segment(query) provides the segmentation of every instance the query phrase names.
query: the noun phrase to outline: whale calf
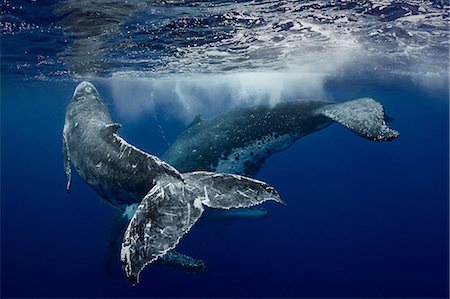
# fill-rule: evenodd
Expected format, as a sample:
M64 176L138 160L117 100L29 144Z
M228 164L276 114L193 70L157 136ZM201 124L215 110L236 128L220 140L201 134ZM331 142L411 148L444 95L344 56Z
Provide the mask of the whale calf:
M255 206L269 199L282 203L281 197L274 188L261 181L234 174L213 173L204 171L181 173L169 164L149 154L126 142L117 132L121 125L113 122L107 108L94 85L88 82L82 82L76 88L66 111L63 133L63 153L64 167L67 179L66 190L71 188L72 165L81 178L89 184L104 200L124 213L132 216L123 238L120 255L123 268L129 280L133 285L139 282L139 274L145 266L156 261L176 247L182 236L188 232L201 216L205 207L220 209L243 208ZM178 258L173 254L171 258Z
M370 98L363 98L343 103L335 103L324 101L307 101L283 102L273 106L263 105L238 109L203 121L199 115L193 121L182 133L162 157L163 160L173 165L180 171L194 171L198 170L213 171L255 176L268 158L274 153L289 148L294 142L302 137L323 129L336 122L342 125L351 131L367 139L375 141L388 141L398 137L400 133L388 127L386 123L390 118L385 115L383 105Z

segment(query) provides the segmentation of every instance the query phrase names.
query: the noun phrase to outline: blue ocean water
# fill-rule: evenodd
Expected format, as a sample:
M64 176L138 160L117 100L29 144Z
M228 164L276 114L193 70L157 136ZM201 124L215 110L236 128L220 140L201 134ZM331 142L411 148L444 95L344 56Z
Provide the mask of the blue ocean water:
M219 223L197 228L182 241L181 247L185 252L208 260L208 272L193 275L161 267L150 267L144 271L139 285L132 288L118 269L117 277L108 277L102 266L106 247L106 240L114 211L75 175L72 193L66 194L61 154L61 133L65 108L76 82L10 82L2 79L2 185L2 296L11 297L311 297L446 297L448 291L448 90L425 90L404 81L402 85L392 84L361 85L350 92L345 87L352 82L339 82L330 87L337 97L350 98L364 94L382 100L395 120L391 125L402 133L401 137L389 143L376 143L364 140L337 125L299 140L289 150L276 154L268 160L258 177L276 186L287 202L286 207L269 203L270 215L265 221ZM123 136L151 153L161 154L166 144L153 117L134 123L118 118L124 125ZM166 124L161 117L167 140L173 140L181 125ZM100 83L99 90L106 91Z
M146 297L194 297L387 298L449 298L449 98L448 61L442 59L448 52L448 42L428 43L437 58L431 61L420 55L401 56L404 49L398 28L396 46L387 41L393 35L381 34L376 37L386 61L375 54L362 57L337 55L345 64L326 68L336 58L324 49L336 43L318 36L289 31L296 24L282 23L276 27L269 15L282 18L293 6L289 20L308 23L295 13L304 13L289 1L266 1L253 12L249 1L212 1L212 7L198 2L169 1L152 4L152 25L141 21L149 12L141 9L139 1L128 1L137 12L109 31L134 42L127 48L117 35L105 40L101 25L90 35L99 37L94 55L85 55L80 39L82 23L71 22L66 1L54 2L55 10L34 17L24 1L21 13L13 12L4 0L2 10L1 145L1 297ZM86 183L74 174L71 193L66 192L61 150L61 141L65 110L78 83L86 78L95 84L111 112L113 119L123 125L119 133L130 143L160 157L198 112L208 117L237 107L261 103L306 98L321 98L341 102L361 97L371 97L381 102L394 121L389 125L402 134L397 140L378 143L366 140L336 124L299 140L287 150L274 154L266 163L257 177L272 184L282 195L287 204L283 206L272 203L263 204L271 213L265 220L216 222L197 226L183 238L177 250L208 262L207 272L191 274L160 266L150 266L143 270L139 285L132 287L118 265L112 276L104 270L106 243L115 213ZM280 45L302 66L303 57L292 51L292 36L314 45L314 52L319 58L293 72L284 65L286 56L270 56ZM243 29L276 30L267 42L270 46L261 48L245 31L242 40L233 40ZM384 14L396 21L407 8L388 2ZM317 0L315 19L315 26L323 25L318 16L326 16L327 8ZM342 2L339 11L361 7L367 2ZM411 46L426 33L409 31L412 35ZM144 34L153 38L144 47L140 42ZM200 43L202 35L221 43ZM424 9L441 9L437 0ZM8 34L6 22L19 25ZM49 32L36 32L41 21ZM210 53L224 49L231 57ZM26 47L32 47L35 54L23 55ZM343 34L338 24L331 36ZM378 15L369 10L368 17L372 22ZM54 34L57 46L47 45ZM287 34L277 28L287 24ZM248 49L257 46L260 56ZM30 36L39 44L28 45ZM84 11L77 18L92 16ZM81 56L86 61L74 66ZM63 35L72 27L70 36ZM270 61L267 69L260 67Z

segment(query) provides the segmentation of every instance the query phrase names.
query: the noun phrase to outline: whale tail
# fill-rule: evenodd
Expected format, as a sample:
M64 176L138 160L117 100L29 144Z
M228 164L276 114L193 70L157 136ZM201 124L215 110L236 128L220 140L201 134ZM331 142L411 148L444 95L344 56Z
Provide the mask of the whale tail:
M317 111L319 113L339 123L351 131L367 139L374 141L389 141L400 136L399 132L388 127L386 123L393 120L384 113L384 108L381 104L370 98L360 98L352 101L324 106Z
M135 211L134 210L125 212L118 210L112 222L106 246L106 253L103 265L106 272L110 277L114 277L119 269L116 270L119 259L119 254L124 233L129 223L131 218ZM207 267L206 262L172 250L167 253L155 262L158 265L162 265L186 272L193 273L203 272ZM220 210L214 209L214 211L224 211Z
M182 174L182 180L168 176L161 178L142 200L130 222L124 234L121 251L121 258L122 266L131 284L138 283L140 273L145 266L159 259L176 246L183 235L187 233L200 217L204 210L204 206L221 209L244 208L254 206L268 200L272 200L283 203L282 199L275 189L260 181L237 175L206 172L201 171Z

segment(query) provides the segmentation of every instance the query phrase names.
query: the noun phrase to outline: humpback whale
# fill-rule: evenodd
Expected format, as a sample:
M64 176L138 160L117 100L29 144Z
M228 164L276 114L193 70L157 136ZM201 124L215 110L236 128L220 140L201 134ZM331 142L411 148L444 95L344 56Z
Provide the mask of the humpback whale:
M152 155L141 150L125 141L117 132L121 125L113 122L107 108L94 85L88 82L82 82L76 87L71 101L67 107L63 132L63 159L67 182L66 188L69 192L71 187L72 165L80 177L92 187L105 201L131 217L123 238L120 255L123 269L131 284L139 283L139 274L145 266L158 260L176 247L180 240L198 220L206 207L218 209L245 208L257 205L268 200L283 202L277 191L272 187L261 181L233 174L214 173L203 171L181 173L169 164Z
M240 109L223 114L208 120L202 120L200 116L196 117L164 155L162 159L178 169L185 172L198 170L217 171L246 175L256 175L266 159L275 152L285 150L297 140L304 136L320 130L336 122L365 138L376 141L387 141L398 137L400 133L387 127L386 122L393 120L385 115L383 106L373 99L363 98L339 104L325 101L307 101L287 102L272 106L264 105ZM268 211L264 209L242 208L238 210L209 210L203 219L203 223L214 221L227 221L237 219L256 220L263 219L268 215ZM201 260L193 260L189 257L174 252L174 258L163 257L164 264L187 271L201 272L206 266ZM116 230L111 235L111 241L121 234L120 230ZM109 267L114 264L115 256L110 254ZM109 252L113 253L117 251L110 245ZM123 219L122 226L126 226L127 220ZM118 219L124 218L119 215Z
M283 102L274 106L264 105L244 108L228 112L211 119L202 120L201 115L196 117L192 122L182 133L162 157L163 160L173 165L180 171L194 171L198 170L223 172L255 176L268 158L274 153L289 148L294 142L302 137L323 129L336 122L342 125L351 131L367 139L375 141L388 141L398 137L399 133L387 126L386 122L391 120L384 112L384 108L381 104L370 98L363 98L341 103L336 103L325 101L305 101Z

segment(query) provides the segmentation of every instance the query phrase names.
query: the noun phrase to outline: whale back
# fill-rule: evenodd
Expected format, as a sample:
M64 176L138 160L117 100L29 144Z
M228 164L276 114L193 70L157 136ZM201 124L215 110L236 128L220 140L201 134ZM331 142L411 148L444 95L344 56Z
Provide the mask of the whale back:
M332 124L331 120L325 116L314 112L319 108L330 104L330 102L320 101L282 102L273 107L266 105L262 105L235 110L207 120L201 120L197 117L176 140L162 158L182 172L200 170L215 171L255 176L266 160L272 153L286 149L296 140Z

